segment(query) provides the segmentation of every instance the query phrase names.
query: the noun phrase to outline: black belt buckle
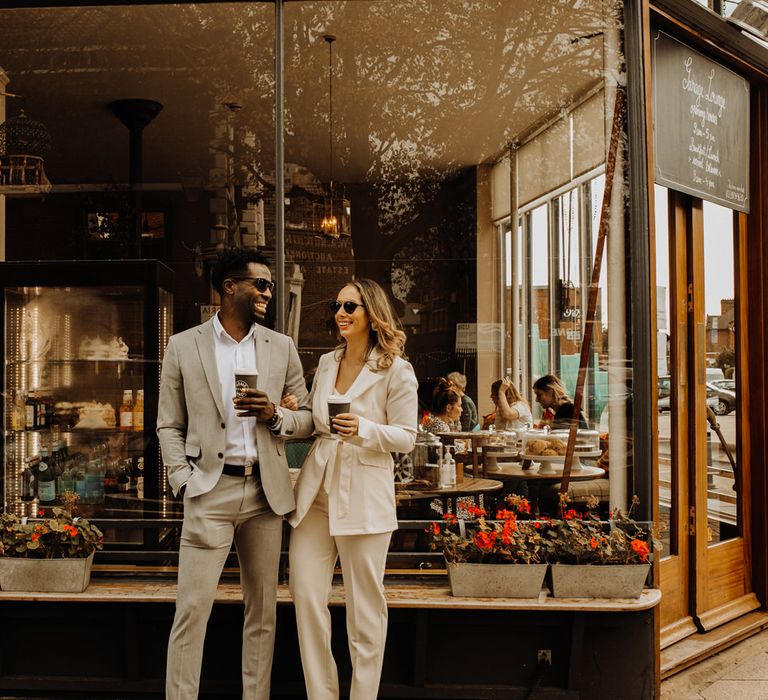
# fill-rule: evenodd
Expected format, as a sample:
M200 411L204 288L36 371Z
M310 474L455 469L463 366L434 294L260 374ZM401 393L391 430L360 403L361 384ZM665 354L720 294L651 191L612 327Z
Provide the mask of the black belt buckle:
M234 465L224 464L223 469L223 474L230 476L241 477L259 476L259 464L257 462L247 466L243 465Z

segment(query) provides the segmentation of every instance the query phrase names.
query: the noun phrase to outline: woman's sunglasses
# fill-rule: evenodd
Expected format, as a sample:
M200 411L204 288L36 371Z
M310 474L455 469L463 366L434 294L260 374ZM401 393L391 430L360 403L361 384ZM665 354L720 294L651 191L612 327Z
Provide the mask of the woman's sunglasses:
M348 301L342 302L336 301L332 301L328 304L330 308L334 314L338 313L342 306L346 314L353 315L358 307L365 308L362 304L359 304L353 301Z
M275 286L275 282L266 278L240 277L230 278L237 281L251 281L253 285L258 291L263 293L268 289L273 293Z

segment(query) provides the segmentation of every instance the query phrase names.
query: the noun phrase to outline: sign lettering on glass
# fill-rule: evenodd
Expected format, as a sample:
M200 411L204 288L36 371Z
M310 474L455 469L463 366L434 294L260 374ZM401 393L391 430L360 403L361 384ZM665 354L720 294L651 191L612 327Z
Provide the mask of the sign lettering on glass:
M749 212L749 84L745 79L663 32L657 32L654 40L653 63L653 90L655 177L657 183L739 211Z

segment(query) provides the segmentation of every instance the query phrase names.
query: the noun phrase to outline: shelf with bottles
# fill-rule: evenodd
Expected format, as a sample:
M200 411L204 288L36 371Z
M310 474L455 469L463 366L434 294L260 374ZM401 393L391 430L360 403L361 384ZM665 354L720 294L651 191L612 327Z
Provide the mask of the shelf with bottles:
M135 390L135 401L133 389L116 390L107 386L100 401L93 400L76 402L60 400L56 401L54 397L63 393L62 391L47 390L36 388L27 392L17 391L10 391L5 434L18 432L56 430L63 432L143 432L144 424L144 391L140 389ZM117 391L121 391L121 401L116 411L110 400Z
M20 474L19 499L22 503L33 503L42 508L60 505L75 496L77 505L103 505L110 496L132 496L139 500L144 500L145 467L143 455L130 455L123 453L118 456L109 453L106 444L96 444L89 453L77 452L70 454L65 440L53 444L50 450L46 447L41 448L40 453L27 461Z

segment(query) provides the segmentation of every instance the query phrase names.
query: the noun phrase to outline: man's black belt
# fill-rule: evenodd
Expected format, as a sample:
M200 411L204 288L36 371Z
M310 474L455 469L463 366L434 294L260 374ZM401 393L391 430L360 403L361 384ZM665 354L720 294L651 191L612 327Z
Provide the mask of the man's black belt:
M249 466L224 464L223 469L223 474L225 475L239 477L245 477L254 475L259 477L259 464L257 462Z

